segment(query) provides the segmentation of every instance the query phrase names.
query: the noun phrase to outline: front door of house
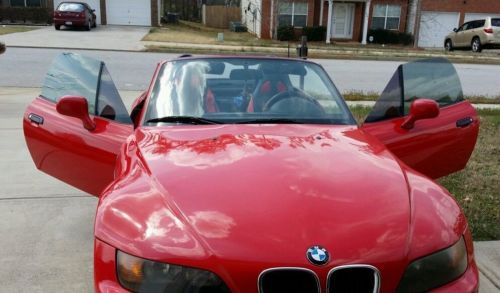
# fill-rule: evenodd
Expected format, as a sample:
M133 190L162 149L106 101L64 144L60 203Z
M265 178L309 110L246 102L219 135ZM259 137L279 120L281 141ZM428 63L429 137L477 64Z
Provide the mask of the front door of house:
M333 34L333 38L346 39L352 39L353 35L353 23L354 19L355 3L334 3L333 6L332 26Z

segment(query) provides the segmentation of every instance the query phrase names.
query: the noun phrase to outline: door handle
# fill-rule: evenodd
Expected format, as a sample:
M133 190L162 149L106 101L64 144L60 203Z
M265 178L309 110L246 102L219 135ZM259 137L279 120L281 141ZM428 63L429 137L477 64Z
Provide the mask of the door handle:
M30 113L28 117L28 118L31 122L36 124L39 125L43 124L44 121L43 117L40 116L33 113Z
M456 121L456 127L461 128L463 128L468 126L474 122L473 118L469 117L467 117Z

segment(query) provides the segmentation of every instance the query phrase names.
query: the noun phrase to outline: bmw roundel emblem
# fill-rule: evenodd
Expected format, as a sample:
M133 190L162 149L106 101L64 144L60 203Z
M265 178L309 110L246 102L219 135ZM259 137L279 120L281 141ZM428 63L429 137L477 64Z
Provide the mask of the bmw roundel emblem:
M325 248L315 245L317 246L313 246L308 249L306 254L308 259L312 264L320 266L325 264L328 263L330 257L328 252Z

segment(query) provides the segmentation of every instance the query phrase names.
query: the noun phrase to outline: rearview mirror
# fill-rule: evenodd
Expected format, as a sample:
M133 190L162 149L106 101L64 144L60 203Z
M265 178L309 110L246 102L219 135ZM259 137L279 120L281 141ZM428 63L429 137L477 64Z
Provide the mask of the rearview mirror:
M94 122L90 117L88 111L88 104L87 100L83 97L77 96L63 96L58 102L56 106L57 112L63 115L72 117L77 118L81 120L84 128L90 131L95 129L96 126Z
M413 128L416 121L418 120L434 118L438 116L440 111L438 103L436 101L428 99L418 99L413 101L410 107L410 111L408 116L401 125L401 128L408 130Z

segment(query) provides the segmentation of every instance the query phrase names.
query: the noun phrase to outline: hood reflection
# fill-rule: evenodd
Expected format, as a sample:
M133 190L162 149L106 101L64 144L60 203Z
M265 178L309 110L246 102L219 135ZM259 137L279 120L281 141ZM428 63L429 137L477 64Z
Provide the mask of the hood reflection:
M234 219L220 212L216 211L196 211L193 216L189 216L189 220L192 225L197 231L201 235L206 238L225 238L229 236L231 228L236 225Z

